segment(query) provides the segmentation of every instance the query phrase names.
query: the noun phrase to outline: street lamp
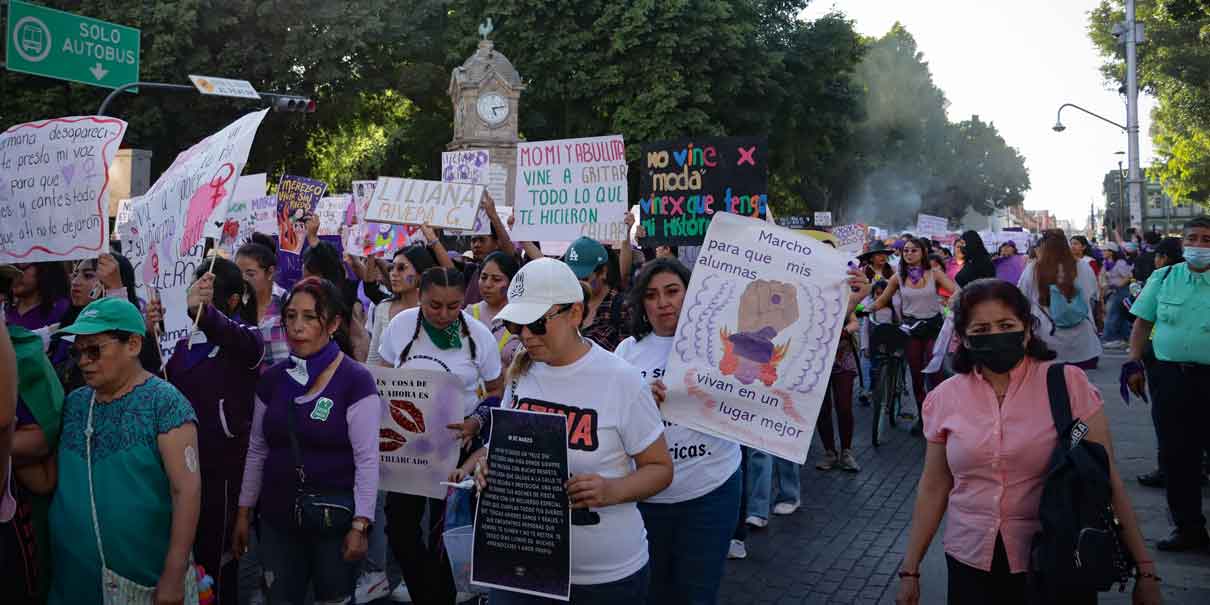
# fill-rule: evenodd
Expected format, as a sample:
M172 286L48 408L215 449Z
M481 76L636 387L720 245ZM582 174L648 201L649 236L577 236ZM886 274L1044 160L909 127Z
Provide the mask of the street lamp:
M1062 132L1067 128L1061 121L1061 113L1064 108L1071 107L1097 118L1114 126L1125 132L1128 129L1123 125L1091 111L1077 105L1070 103L1065 103L1058 108L1055 125L1051 128L1056 132Z

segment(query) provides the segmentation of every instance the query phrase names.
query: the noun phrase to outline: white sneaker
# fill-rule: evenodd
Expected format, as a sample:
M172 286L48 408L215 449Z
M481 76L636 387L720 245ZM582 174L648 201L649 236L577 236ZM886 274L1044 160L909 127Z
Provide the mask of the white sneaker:
M412 601L406 584L401 580L395 588L390 593L389 597L392 602L403 603L411 603Z
M1128 343L1124 341L1120 340L1115 340L1104 343L1103 348L1107 349L1118 350L1124 349L1128 348Z
M838 454L834 451L825 451L824 458L816 465L816 469L824 471L831 470L838 464Z
M767 527L768 523L766 519L753 515L746 518L745 523L750 526L757 528L763 528Z
M747 555L745 542L737 539L731 539L727 557L729 559L746 559Z
M389 580L385 572L372 572L368 573L363 573L359 578L356 585L354 597L355 604L366 604L387 597L391 592Z
M797 502L784 502L776 504L773 508L772 513L778 515L791 515L799 509L801 503Z
M843 471L856 472L860 471L860 467L853 454L851 449L847 449L842 451L838 464Z

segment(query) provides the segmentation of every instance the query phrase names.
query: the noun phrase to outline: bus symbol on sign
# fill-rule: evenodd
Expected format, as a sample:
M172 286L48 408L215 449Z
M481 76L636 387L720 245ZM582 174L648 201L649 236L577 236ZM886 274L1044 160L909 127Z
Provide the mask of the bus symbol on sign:
M14 27L17 39L16 50L25 60L32 62L39 62L46 58L51 50L51 34L45 23L34 17L28 16L21 19Z

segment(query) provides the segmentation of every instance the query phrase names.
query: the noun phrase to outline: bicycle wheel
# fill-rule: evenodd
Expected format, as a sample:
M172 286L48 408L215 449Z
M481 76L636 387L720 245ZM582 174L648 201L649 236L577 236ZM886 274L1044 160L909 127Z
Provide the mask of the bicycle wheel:
M880 373L879 377L876 383L872 406L872 444L876 447L885 441L886 432L888 428L887 413L893 395L894 385L893 373L884 371Z
M898 428L898 424L902 406L902 398L904 394L906 383L903 376L903 371L905 364L902 358L897 358L891 364L893 371L891 372L892 378L886 408L886 414L888 418L888 422L891 428Z

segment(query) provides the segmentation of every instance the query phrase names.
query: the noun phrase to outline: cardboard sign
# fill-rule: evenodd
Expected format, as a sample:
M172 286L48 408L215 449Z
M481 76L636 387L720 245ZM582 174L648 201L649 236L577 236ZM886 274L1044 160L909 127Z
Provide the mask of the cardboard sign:
M125 134L127 123L114 118L83 116L50 119L14 125L0 135L0 263L45 262L94 258L108 250L109 168Z
M447 490L441 484L458 465L459 443L446 426L451 423L461 422L465 392L457 378L448 372L374 367L367 366L375 378L379 395L387 409L382 417L379 442L380 460L379 490L443 499Z
M646 236L640 240L645 247L660 244L683 245L700 245L712 218L724 212L765 219L768 204L767 187L767 143L763 137L692 137L644 146L640 158L640 204Z
M847 308L846 258L819 240L755 219L722 213L714 217L694 267L664 377L669 392L661 410L667 421L731 440L797 463L805 462L819 410L825 396Z
M305 226L305 217L313 213L326 191L327 185L321 181L304 177L289 175L283 175L279 183L277 194L277 217L279 241L279 250L299 255L306 237Z
M862 254L867 235L867 225L863 224L849 224L837 226L832 228L831 232L839 241L838 249L844 251L858 254Z
M484 186L390 177L379 177L364 219L368 222L408 225L425 225L465 230L473 227L476 213L484 191Z
M610 225L623 221L628 205L625 147L621 134L601 137L517 143L517 172L514 195L515 221L512 232L519 241L560 240L571 241L582 235L605 241L617 239Z
M570 515L568 498L564 483L568 478L567 418L560 415L498 408L492 410L492 426L487 464L490 474L487 487L480 493L474 525L471 582L476 585L568 601L570 594Z
M491 184L490 165L490 155L488 150L462 150L464 151L442 152L442 181L482 185L487 187ZM491 233L491 226L486 213L480 208L477 212L473 227L464 233L470 235L483 235Z
M346 212L352 201L351 195L343 195L324 197L318 203L314 213L319 217L320 223L318 235L340 235L341 227L344 222Z
M948 221L945 217L940 217L924 214L918 214L916 230L914 234L917 237L931 238L931 237L948 233Z
M392 225L377 223L365 223L362 227L364 256L381 256L387 254L393 254L394 251L412 244L422 244L427 242L419 226L413 225Z

